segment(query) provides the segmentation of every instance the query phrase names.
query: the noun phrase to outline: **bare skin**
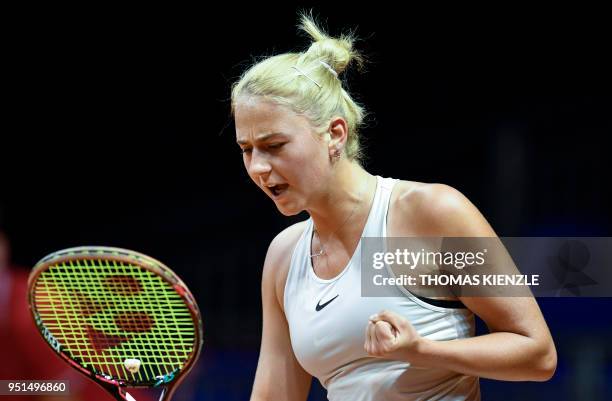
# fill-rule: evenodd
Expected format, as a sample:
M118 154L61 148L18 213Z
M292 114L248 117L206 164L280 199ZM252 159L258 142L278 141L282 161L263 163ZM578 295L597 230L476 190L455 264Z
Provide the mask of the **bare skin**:
M313 258L314 273L323 278L334 278L349 261L359 242L375 192L376 179L357 163L344 156L334 159L334 154L346 146L347 124L342 117L332 118L326 131L322 133L311 126L308 119L282 106L252 97L238 99L235 112L237 141L244 153L243 160L249 176L275 203L280 212L286 215L294 215L306 210L312 218L318 234L313 238L312 253L318 251L323 243L327 257ZM364 323L365 338L364 349L372 356L408 361L416 365L448 369L464 374L502 380L548 380L556 368L556 352L552 338L535 300L531 298L460 298L462 303L485 321L492 333L482 336L443 342L432 341L419 336L408 320L390 311L382 311ZM306 400L312 377L298 363L291 348L287 322L283 309L284 289L292 251L305 226L302 221L284 230L271 243L264 264L262 284L263 327L260 357L251 399L255 401L286 399ZM443 185L401 181L395 187L391 197L387 231L388 236L445 236L490 237L497 236L486 220L469 200L453 188ZM267 186L282 183L286 188L279 196Z

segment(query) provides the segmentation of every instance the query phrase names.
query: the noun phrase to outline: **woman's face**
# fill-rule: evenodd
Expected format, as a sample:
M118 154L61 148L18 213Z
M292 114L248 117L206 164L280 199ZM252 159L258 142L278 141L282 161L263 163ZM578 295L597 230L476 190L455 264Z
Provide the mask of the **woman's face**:
M236 139L243 153L244 165L250 177L275 203L280 212L288 216L297 214L306 209L311 199L324 190L324 185L331 171L329 165L329 153L327 144L311 125L307 117L297 114L285 106L279 105L258 97L241 97L236 101L235 110Z

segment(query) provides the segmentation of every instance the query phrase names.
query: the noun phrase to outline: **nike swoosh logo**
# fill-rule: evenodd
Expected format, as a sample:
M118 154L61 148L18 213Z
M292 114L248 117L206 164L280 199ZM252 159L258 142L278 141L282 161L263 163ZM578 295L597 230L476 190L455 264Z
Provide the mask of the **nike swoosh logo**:
M321 305L319 300L318 304L317 302L316 308L315 308L317 312L321 310L329 304L339 296L339 294L333 298Z

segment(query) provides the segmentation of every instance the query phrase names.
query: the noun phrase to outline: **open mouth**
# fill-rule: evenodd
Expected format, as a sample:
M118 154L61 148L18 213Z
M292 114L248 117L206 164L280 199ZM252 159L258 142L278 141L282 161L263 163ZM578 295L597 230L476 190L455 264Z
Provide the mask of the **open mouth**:
M269 187L270 190L275 197L277 197L284 193L287 189L288 188L288 184L280 184L276 185Z

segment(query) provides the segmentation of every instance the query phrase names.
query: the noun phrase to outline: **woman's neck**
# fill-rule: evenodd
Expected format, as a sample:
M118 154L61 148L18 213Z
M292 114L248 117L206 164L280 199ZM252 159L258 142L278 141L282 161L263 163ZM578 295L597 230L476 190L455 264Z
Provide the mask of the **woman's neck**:
M345 159L338 162L335 173L328 184L326 193L311 207L306 210L313 219L315 229L320 238L328 239L333 236L341 238L346 231L358 221L362 220L369 210L373 192L376 188L376 181L373 176L366 171L357 163Z

